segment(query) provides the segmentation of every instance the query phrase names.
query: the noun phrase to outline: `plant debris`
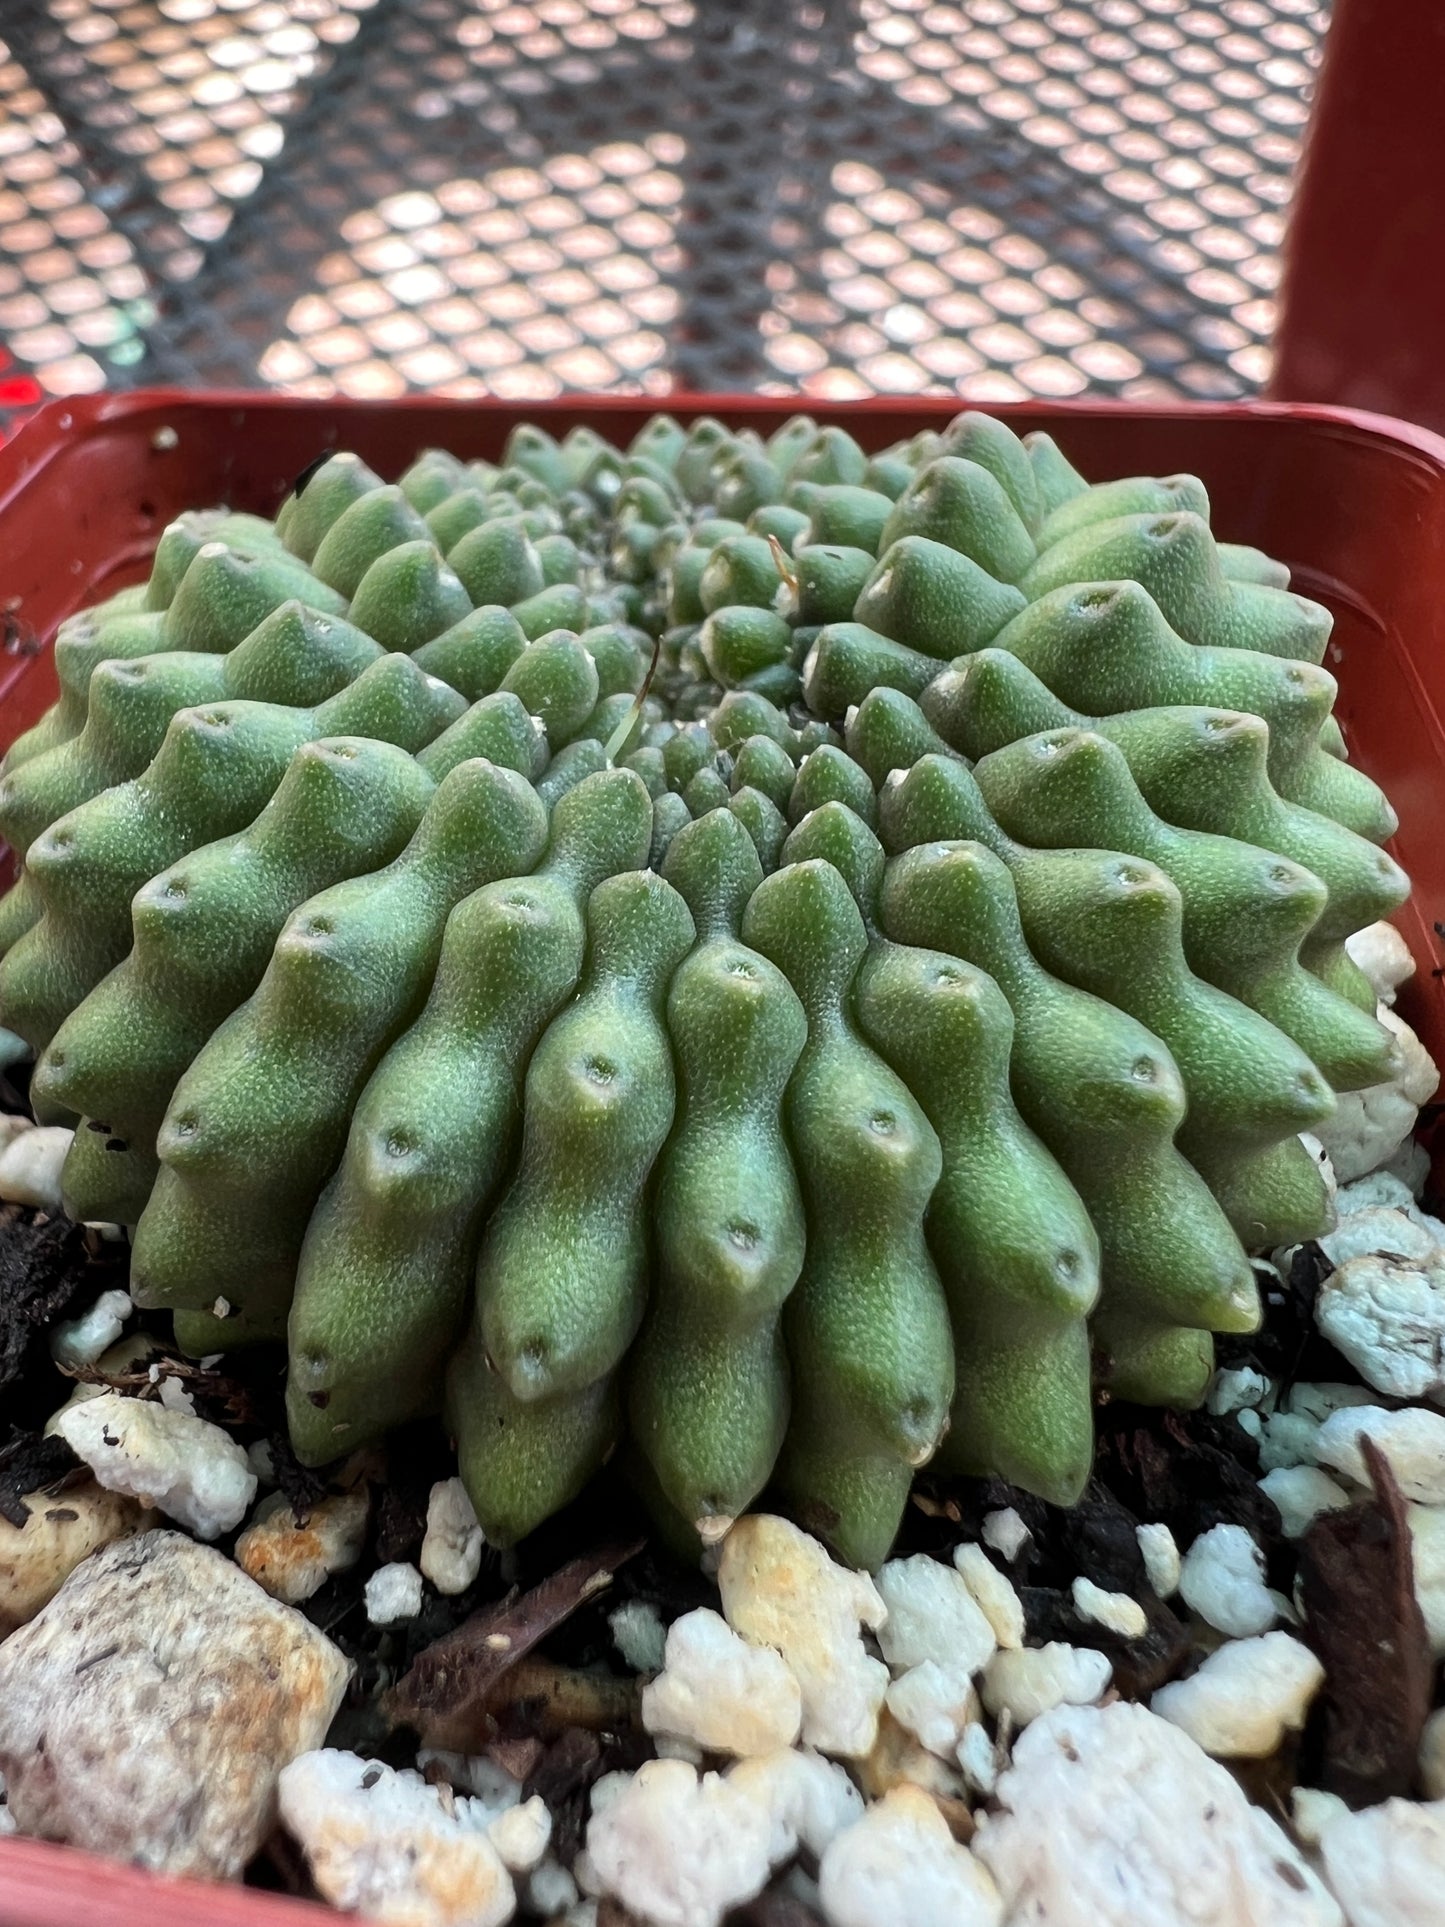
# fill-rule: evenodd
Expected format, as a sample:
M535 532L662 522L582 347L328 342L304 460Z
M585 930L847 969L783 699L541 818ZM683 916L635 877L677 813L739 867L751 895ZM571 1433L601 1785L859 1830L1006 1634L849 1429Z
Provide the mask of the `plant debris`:
M1421 1733L1431 1708L1434 1670L1425 1625L1414 1589L1411 1540L1405 1503L1387 1461L1373 1441L1363 1436L1361 1445L1374 1489L1374 1499L1317 1518L1302 1541L1299 1579L1311 1640L1327 1672L1321 1700L1319 1784L1357 1808L1409 1793L1414 1781Z
M616 1569L643 1549L639 1538L610 1545L596 1553L572 1560L527 1593L511 1592L501 1601L482 1609L419 1655L408 1672L385 1697L384 1708L393 1724L413 1727L427 1745L457 1750L476 1750L499 1730L490 1706L506 1674L547 1635L589 1599L610 1586Z
M26 1496L58 1484L81 1467L81 1463L69 1445L57 1436L44 1436L36 1432L17 1431L0 1450L0 1516L17 1528L23 1528L31 1512L24 1502Z

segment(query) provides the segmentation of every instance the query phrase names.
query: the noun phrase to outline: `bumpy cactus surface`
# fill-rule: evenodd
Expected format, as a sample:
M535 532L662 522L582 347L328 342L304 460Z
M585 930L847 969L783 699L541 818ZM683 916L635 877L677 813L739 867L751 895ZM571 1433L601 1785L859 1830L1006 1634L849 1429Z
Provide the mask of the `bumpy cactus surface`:
M659 416L622 452L589 431L516 430L498 467L427 450L394 486L340 454L300 483L274 522L216 510L184 516L163 534L149 582L69 621L57 642L60 701L11 751L0 776L0 829L24 864L0 911L0 1019L34 1046L36 1107L78 1125L64 1180L73 1214L132 1225L135 1300L169 1310L192 1353L284 1341L293 1443L316 1465L442 1409L485 1532L507 1544L569 1501L614 1450L680 1545L712 1541L767 1485L853 1563L885 1556L918 1467L997 1474L1067 1504L1088 1477L1096 1395L1186 1406L1203 1395L1216 1333L1249 1331L1260 1316L1248 1252L1322 1232L1329 1206L1304 1134L1347 1092L1389 1076L1394 1048L1343 940L1404 900L1386 799L1344 756L1323 656L1331 619L1262 554L1215 541L1204 487L1188 475L1086 484L1051 440L975 414L871 457L843 429L792 418L769 439Z

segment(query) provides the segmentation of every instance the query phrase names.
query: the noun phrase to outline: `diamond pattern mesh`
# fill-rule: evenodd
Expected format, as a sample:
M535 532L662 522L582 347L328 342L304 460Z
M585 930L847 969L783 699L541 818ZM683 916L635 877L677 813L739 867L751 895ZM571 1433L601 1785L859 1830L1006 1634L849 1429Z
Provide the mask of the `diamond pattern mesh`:
M53 394L166 380L382 397L416 389L529 398L572 389L796 389L820 397L947 390L981 401L1078 395L1230 397L1250 392L1266 377L1277 252L1326 9L1307 0L541 0L6 0L0 16L0 334L21 376Z

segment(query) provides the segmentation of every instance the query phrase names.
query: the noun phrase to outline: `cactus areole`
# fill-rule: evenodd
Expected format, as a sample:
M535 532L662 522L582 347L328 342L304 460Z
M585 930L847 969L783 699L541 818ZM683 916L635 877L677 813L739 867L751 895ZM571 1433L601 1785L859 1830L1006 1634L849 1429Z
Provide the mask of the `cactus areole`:
M1087 484L1051 439L969 414L873 457L841 429L790 419L770 438L656 417L628 448L519 427L498 467L428 450L391 486L346 453L314 469L271 522L218 509L184 515L162 535L149 581L67 621L55 645L61 697L4 761L0 829L24 863L0 910L0 1020L34 1047L37 1115L76 1126L63 1186L73 1216L132 1226L135 1302L170 1311L185 1351L285 1345L290 1435L303 1462L321 1465L422 1414L443 1413L484 1532L504 1545L536 1528L617 1452L671 1540L696 1551L767 1489L855 1565L885 1557L919 1467L1001 1476L1062 1505L1086 1483L1100 1396L1187 1407L1205 1392L1215 1334L1248 1332L1261 1316L1248 1253L1321 1233L1330 1210L1319 1166L1301 1140L1346 1092L1389 1077L1395 1050L1343 940L1404 901L1387 800L1345 757L1323 658L1331 618L1264 555L1215 540L1204 487L1189 475Z

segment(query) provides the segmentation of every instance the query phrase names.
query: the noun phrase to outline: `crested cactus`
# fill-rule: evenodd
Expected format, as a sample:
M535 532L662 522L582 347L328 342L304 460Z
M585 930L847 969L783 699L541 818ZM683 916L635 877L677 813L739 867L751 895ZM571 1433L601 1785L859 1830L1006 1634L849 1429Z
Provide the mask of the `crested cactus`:
M793 417L768 438L658 416L624 452L591 433L516 429L498 466L428 450L392 485L346 454L304 476L276 518L197 512L164 532L149 582L67 622L56 644L61 697L0 770L0 828L24 864L0 911L0 1020L33 1046L38 1110L79 1124L64 1177L72 1212L131 1224L136 1302L172 1311L185 1349L286 1342L288 1421L301 1458L318 1465L419 1414L444 1412L483 1528L504 1544L571 1499L615 1449L676 1543L712 1542L766 1485L854 1563L884 1558L918 1467L997 1474L1066 1505L1088 1478L1096 1395L1188 1406L1204 1394L1215 1333L1249 1331L1260 1316L1249 1251L1325 1230L1330 1206L1301 1134L1393 1070L1395 1049L1343 941L1404 901L1388 802L1342 754L1323 657L1330 619L1265 555L1215 540L1205 488L1189 475L1087 484L1052 441L976 414L871 457L846 430Z

